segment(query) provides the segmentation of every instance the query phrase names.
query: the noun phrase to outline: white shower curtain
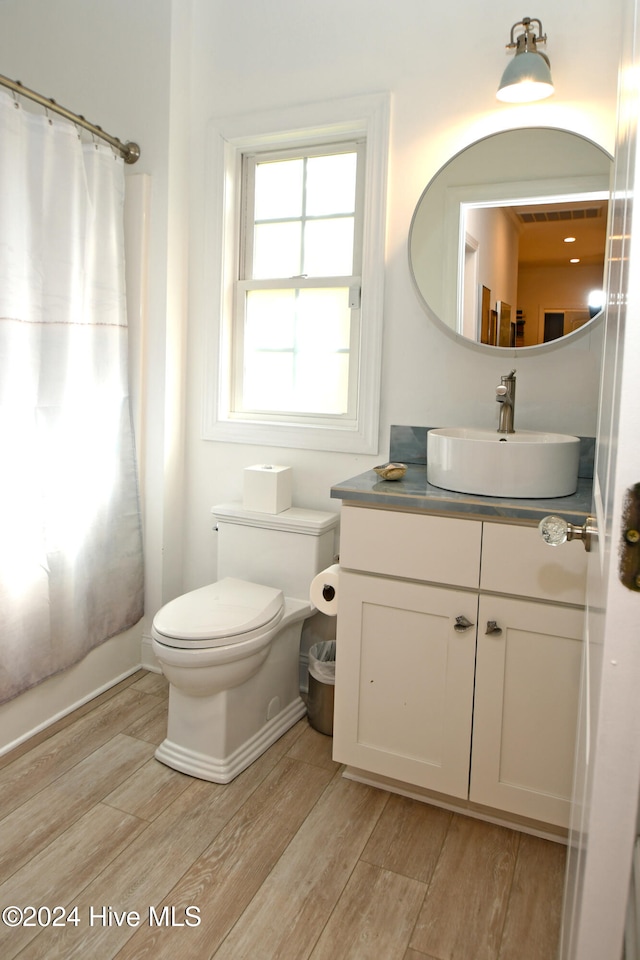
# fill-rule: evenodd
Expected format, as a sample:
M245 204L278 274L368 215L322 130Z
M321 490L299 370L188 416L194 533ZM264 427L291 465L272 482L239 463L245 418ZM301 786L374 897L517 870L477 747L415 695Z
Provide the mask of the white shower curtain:
M128 387L123 235L124 162L103 145L83 144L73 124L30 113L10 96L0 92L0 704L83 658L92 648L136 623L144 612L141 531Z

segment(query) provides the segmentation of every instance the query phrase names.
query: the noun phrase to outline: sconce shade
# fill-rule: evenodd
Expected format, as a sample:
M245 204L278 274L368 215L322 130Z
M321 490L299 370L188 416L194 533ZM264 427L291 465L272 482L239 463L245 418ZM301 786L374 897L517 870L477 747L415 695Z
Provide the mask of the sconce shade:
M497 93L497 98L505 102L516 103L530 102L547 98L555 92L551 76L550 67L540 53L524 52L515 55L504 71Z
M506 49L516 49L515 57L509 63L504 72L496 95L499 100L512 103L522 103L540 100L552 95L554 90L548 57L537 49L537 43L546 43L547 37L542 32L542 25L539 19L524 17L522 21L513 25L511 29L511 40ZM518 27L523 27L525 31L515 38L515 32ZM532 24L537 24L540 32L535 34Z

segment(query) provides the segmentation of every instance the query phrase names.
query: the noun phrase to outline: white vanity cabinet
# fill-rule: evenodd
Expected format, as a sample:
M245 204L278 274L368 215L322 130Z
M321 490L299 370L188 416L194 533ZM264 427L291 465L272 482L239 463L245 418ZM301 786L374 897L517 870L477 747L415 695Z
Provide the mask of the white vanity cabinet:
M558 826L567 826L572 775L581 653L586 554L577 541L555 550L543 543L536 528L343 504L340 561L342 571L339 605L334 727L334 758L364 775L369 774L408 789L412 787Z

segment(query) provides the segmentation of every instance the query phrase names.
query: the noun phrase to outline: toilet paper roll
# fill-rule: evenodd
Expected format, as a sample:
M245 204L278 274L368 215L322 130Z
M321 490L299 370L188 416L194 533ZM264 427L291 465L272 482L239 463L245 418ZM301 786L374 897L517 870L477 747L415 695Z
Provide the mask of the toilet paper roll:
M334 564L320 572L312 581L310 589L310 600L317 610L330 616L337 616L339 589L340 568L338 564Z

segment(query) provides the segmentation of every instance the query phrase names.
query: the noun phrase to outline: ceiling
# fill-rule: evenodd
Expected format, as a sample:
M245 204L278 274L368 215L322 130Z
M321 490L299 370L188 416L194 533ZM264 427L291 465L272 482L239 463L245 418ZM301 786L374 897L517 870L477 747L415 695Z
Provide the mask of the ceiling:
M534 264L548 266L569 264L571 258L578 258L582 264L603 264L606 244L608 200L604 199L584 201L507 207L516 218L519 232L519 261L528 265ZM569 243L565 242L565 237L574 237L576 241Z

